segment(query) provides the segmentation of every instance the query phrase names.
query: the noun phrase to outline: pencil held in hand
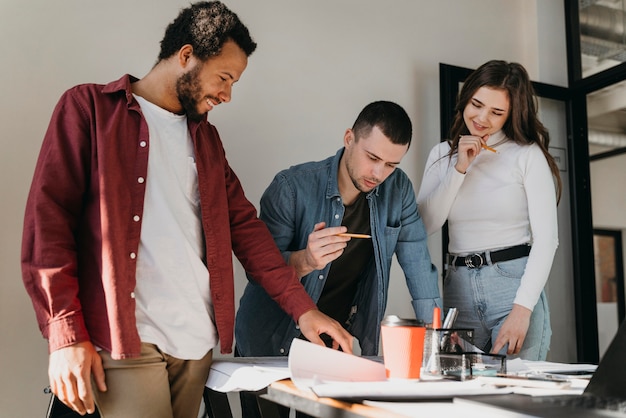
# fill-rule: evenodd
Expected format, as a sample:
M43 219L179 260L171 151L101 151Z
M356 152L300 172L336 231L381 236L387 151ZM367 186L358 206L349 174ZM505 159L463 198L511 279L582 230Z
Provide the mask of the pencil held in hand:
M371 235L362 234L348 233L339 233L341 234L337 234L337 236L347 237L354 238L360 238L367 239L371 238Z
M498 153L499 152L495 149L481 142L481 147L486 150L496 153Z

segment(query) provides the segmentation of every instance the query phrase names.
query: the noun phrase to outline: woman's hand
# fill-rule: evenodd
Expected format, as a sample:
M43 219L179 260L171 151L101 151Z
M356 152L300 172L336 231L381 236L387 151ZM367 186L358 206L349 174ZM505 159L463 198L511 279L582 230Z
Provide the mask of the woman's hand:
M470 165L482 149L482 145L486 143L489 136L488 134L481 138L481 137L470 135L462 135L459 140L458 144L457 153L458 154L457 161L455 168L459 173L465 174Z
M491 353L498 353L507 343L508 345L507 354L519 354L526 336L529 327L532 311L520 305L513 304L513 308L504 322L493 345Z

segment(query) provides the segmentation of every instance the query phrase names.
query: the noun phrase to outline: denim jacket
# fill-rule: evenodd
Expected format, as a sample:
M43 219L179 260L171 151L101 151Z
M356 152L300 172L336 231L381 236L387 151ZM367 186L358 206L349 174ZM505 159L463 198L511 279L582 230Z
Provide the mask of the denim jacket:
M405 276L416 318L428 323L432 321L433 308L441 305L437 271L431 261L427 245L427 235L418 210L411 182L403 171L396 169L384 182L367 194L374 251L374 261L360 279L347 327L348 331L359 340L362 355L377 355L381 324L386 308L392 258L394 252ZM284 257L288 260L292 252L306 247L309 235L317 222L325 221L328 227L341 225L345 209L338 188L338 167L343 151L343 147L335 155L323 161L300 164L278 173L261 198L260 218L266 223ZM249 281L241 298L235 326L236 350L243 356L270 356L287 355L292 340L300 335L300 330L291 318L284 313L253 277L248 276ZM300 280L316 304L322 292L331 263L322 269L313 271Z

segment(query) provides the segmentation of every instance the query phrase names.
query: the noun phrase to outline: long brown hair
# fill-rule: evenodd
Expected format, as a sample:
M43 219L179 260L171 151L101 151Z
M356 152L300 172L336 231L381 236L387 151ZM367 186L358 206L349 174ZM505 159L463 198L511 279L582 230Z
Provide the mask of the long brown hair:
M521 145L527 145L535 143L540 147L547 161L557 186L557 203L560 199L562 191L562 183L556 162L548 150L550 140L548 131L537 117L537 99L527 71L518 63L509 63L499 60L492 60L482 65L467 77L459 94L455 108L455 115L450 131L449 141L451 146L450 156L457 152L459 139L463 135L471 135L464 121L463 114L465 108L477 90L482 87L486 87L504 91L508 94L510 109L509 115L502 129L507 138Z

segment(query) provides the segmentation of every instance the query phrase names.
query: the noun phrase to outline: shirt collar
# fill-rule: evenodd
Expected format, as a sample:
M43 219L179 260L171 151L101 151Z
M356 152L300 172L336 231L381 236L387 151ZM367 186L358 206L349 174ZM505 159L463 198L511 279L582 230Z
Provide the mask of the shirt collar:
M131 84L139 80L138 78L129 74L125 74L119 79L106 84L103 88L103 93L108 94L112 94L123 91L126 97L126 102L129 107L138 106L138 104L134 98ZM188 120L188 125L191 131L195 133L199 126L203 123L208 123L208 119L204 118L199 122Z
M132 89L131 84L139 79L129 74L126 74L119 79L111 82L105 85L102 91L106 94L111 94L123 91L126 97L127 103L129 106L134 100L132 93Z
M500 142L504 140L505 138L505 134L503 130L500 130L490 135L487 141L487 145L491 146Z

